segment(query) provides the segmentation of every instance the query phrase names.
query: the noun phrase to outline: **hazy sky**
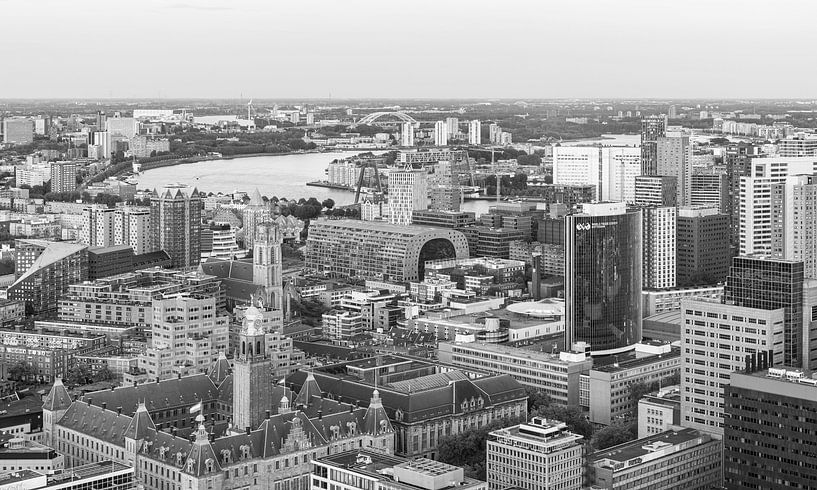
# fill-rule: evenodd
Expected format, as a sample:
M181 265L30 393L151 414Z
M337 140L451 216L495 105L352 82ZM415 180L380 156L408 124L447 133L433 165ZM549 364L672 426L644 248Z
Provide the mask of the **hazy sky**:
M817 55L815 51L817 2L781 0L563 0L557 1L489 0L419 0L397 1L353 0L138 0L0 0L0 98L70 97L75 98L135 97L288 98L432 97L441 98L685 97L696 98L816 98Z

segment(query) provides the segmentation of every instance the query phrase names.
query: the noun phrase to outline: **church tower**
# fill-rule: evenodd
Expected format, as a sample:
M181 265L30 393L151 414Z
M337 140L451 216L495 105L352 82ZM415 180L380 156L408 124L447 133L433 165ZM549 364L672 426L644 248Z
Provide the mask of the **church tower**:
M281 232L275 224L267 222L257 225L253 245L253 283L265 290L264 304L273 309L281 310L283 305L282 253L281 246L283 240Z
M235 357L233 369L233 431L242 432L248 427L253 430L258 428L265 418L267 410L272 410L271 370L272 360L266 353L265 333L262 326L263 318L263 313L252 305L246 312L239 337L239 344Z

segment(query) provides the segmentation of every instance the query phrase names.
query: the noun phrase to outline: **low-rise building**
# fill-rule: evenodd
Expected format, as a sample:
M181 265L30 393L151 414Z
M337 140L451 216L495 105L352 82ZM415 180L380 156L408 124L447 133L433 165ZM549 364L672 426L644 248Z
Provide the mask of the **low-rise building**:
M654 490L685 489L708 489L721 484L722 458L722 441L713 438L707 433L688 428L677 427L669 431L626 443L592 454L588 459L588 479L592 488L609 490L624 489L650 489Z
M0 473L25 470L41 472L45 473L59 470L64 467L64 457L52 448L19 436L6 437L0 436ZM2 488L2 480L0 480L0 488Z
M672 426L680 426L681 399L680 386L677 385L661 389L656 393L643 396L638 402L638 439L670 430Z

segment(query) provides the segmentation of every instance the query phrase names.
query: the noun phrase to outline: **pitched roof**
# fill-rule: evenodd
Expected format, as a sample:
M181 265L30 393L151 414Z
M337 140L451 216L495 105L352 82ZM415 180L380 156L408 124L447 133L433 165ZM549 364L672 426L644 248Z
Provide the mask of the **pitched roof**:
M143 439L147 436L149 431L155 432L156 428L144 404L145 403L140 403L132 419L125 432L124 436L132 439L139 440Z
M227 358L223 351L221 351L216 361L212 364L207 373L210 378L217 387L222 383L231 372L231 367Z
M123 413L133 415L136 411L140 402L144 402L147 411L163 410L168 408L192 406L203 400L217 400L219 393L218 388L210 377L206 374L201 373L179 378L175 378L156 382L152 382L115 388L110 390L104 390L85 394L81 399L86 400L92 399L94 404L100 404L104 402L112 409L119 406L123 407Z
M124 440L125 434L133 418L124 414L119 415L116 411L104 409L100 406L77 401L73 402L59 422L60 426L119 446L124 447Z
M43 409L52 411L65 410L69 408L72 402L72 398L63 384L61 378L56 378L54 384L43 402Z
M307 406L311 401L313 396L322 396L322 391L316 380L312 371L309 371L294 401L294 406L302 405Z
M251 196L249 204L251 206L265 206L265 204L258 188L256 187L254 191Z

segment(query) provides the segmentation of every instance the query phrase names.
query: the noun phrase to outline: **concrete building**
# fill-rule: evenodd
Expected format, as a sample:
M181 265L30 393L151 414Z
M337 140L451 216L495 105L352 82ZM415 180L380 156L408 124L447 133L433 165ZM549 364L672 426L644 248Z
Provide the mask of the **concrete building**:
M396 225L409 225L412 221L412 211L417 210L426 210L428 206L428 190L427 173L425 169L414 170L410 169L394 169L389 172L388 182L389 186L388 200L389 206L389 223Z
M817 157L753 158L745 176L740 177L739 192L739 255L762 254L772 254L773 204L773 194L772 189L775 184L784 184L789 176L817 174Z
M643 312L645 317L661 313L681 310L681 301L685 298L700 298L720 302L723 295L724 286L720 285L714 285L710 286L686 287L679 287L663 290L645 290L642 292L643 304Z
M663 136L658 137L656 145L657 153L657 175L675 176L677 180L677 201L679 206L689 205L691 200L692 162L692 147L688 134L681 131L668 132Z
M796 135L787 137L778 141L777 156L782 157L812 157L817 156L817 137L813 134L798 134Z
M569 215L565 218L566 241L565 252L566 345L581 341L588 343L594 355L614 354L633 349L635 344L641 340L642 240L642 218L640 210L627 210L624 203L583 204L581 213Z
M719 214L717 208L711 207L698 208L688 207L678 208L676 232L676 262L677 284L687 286L721 283L725 280L731 260L731 252L729 240L729 230L730 216L723 214Z
M2 122L3 142L21 145L33 142L34 138L34 124L32 120L25 118L5 118Z
M15 281L7 290L8 299L25 301L26 312L34 315L56 312L58 299L67 289L69 285L84 281L88 276L87 245L41 240L16 240L15 245Z
M813 458L806 448L810 447L817 432L817 423L811 415L817 408L817 381L812 373L784 368L761 367L754 364L759 369L733 373L724 398L724 488L805 488L813 486L814 477Z
M71 192L76 191L77 187L77 181L76 181L78 166L76 162L70 161L65 161L61 162L55 162L51 163L51 193Z
M137 158L144 158L158 155L159 154L165 154L170 152L170 141L166 138L151 137L138 135L129 140L129 150L131 155Z
M718 173L702 173L698 172L692 174L690 186L691 184L689 206L699 207L702 206L716 207L721 215L728 212L730 199L727 175Z
M107 247L117 245L115 241L115 230L114 221L115 209L107 207L103 205L92 205L83 210L83 226L80 232L80 241L92 247Z
M523 385L540 390L548 395L554 403L572 406L578 406L580 402L580 375L589 371L593 361L583 353L562 352L557 355L503 345L453 342L440 342L438 346L438 357L441 362L453 365L465 370L471 369L503 374L510 376Z
M469 123L468 136L469 140L469 144L474 145L481 145L481 122L478 120L471 120Z
M579 490L582 486L584 460L582 443L583 437L568 431L566 423L535 417L530 422L490 432L486 447L486 472L489 490L502 490L510 488L525 490L537 490L545 488L555 488L567 490Z
M704 432L688 428L677 427L672 430L616 446L612 448L596 452L588 458L588 471L589 483L593 488L612 490L620 489L653 490L667 490L679 488L702 490L711 488L720 484L722 476L722 443Z
M598 200L607 201L622 201L631 203L635 201L635 179L640 173L640 149L632 147L607 147L595 146L585 147L557 146L553 145L552 149L553 153L553 183L564 185L596 185Z
M746 355L757 353L770 356L770 365L783 365L784 309L759 309L685 298L682 302L682 328L681 337L683 346L681 384L682 397L681 404L682 425L723 436L723 417L724 387L728 385L732 372L743 369Z
M465 490L487 490L489 486L484 482L466 477L462 468L424 458L408 459L365 450L353 450L312 461L311 487L302 487L306 490L322 490L328 488L335 490L440 490L448 488L455 488Z
M198 265L200 261L201 201L198 191L195 189L188 195L183 185L175 185L166 187L161 195L154 190L151 196L151 235L154 241L154 250L164 250L170 255L172 262L172 267L188 267Z
M635 177L635 204L639 206L677 206L677 177L671 176L659 176L641 175Z
M74 355L86 353L104 347L107 343L105 336L97 334L87 334L69 332L62 330L33 330L17 328L2 328L0 332L0 376L7 380L9 368L21 362L26 362L30 364L33 370L31 378L25 381L52 382L57 378L66 376Z
M414 146L414 127L413 123L407 122L403 122L401 125L400 138L401 136L401 146L408 147Z
M636 345L636 357L611 364L591 368L588 374L589 384L589 395L590 421L595 424L608 425L617 420L623 420L637 413L637 407L632 399L631 392L632 385L642 383L649 386L653 384L669 384L677 380L681 370L681 351L677 348L672 348L670 344L640 344Z
M671 430L673 426L681 426L681 397L680 386L676 385L660 389L656 393L643 396L638 402L638 438L640 439Z
M642 175L652 176L661 175L658 171L658 157L657 142L659 137L663 137L666 132L666 123L663 117L657 116L649 116L641 120L641 143L640 147L641 153Z
M447 125L445 121L436 121L434 128L434 146L448 146L448 137L449 131Z
M460 211L461 191L460 185L458 185L452 162L442 161L434 165L434 173L428 176L428 187L430 191L430 206L432 210L456 212ZM411 211L425 211L426 208Z
M642 284L643 288L659 289L676 287L676 208L667 206L663 207L641 207L643 222L642 226L643 234L643 257L642 261L643 275Z
M116 208L113 215L113 245L126 245L130 246L136 255L140 255L150 253L156 251L154 241L151 235L151 213L150 208L142 207L125 206Z
M475 214L473 212L457 211L443 211L432 209L427 210L417 210L412 212L412 224L419 226L431 226L455 229L465 228L476 224Z
M810 278L817 278L817 215L815 211L817 207L817 176L807 175L787 176L784 182L772 184L771 243L771 254L776 257L803 262L804 266L804 276Z
M244 231L244 248L250 250L253 246L255 235L255 231L258 225L272 220L272 214L269 205L265 203L257 187L252 194L249 203L242 212L242 227Z
M425 260L444 257L426 255L429 249L426 245L432 242L449 258L468 258L468 243L465 236L460 231L443 228L395 225L381 222L367 222L352 220L316 220L311 223L305 254L305 267L310 271L330 277L364 277L398 282L415 281L423 276ZM387 255L381 252L387 248L393 252Z
M52 448L18 436L10 438L0 443L0 475L9 472L19 472L23 470L34 471L45 473L55 472L64 469L64 458ZM15 488L13 487L4 487L5 483L0 478L0 488Z

